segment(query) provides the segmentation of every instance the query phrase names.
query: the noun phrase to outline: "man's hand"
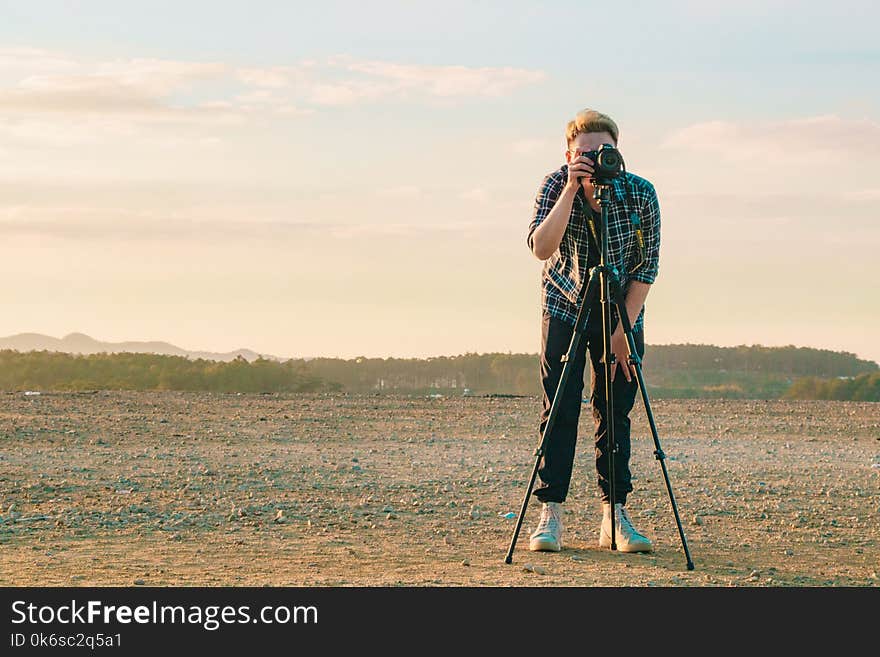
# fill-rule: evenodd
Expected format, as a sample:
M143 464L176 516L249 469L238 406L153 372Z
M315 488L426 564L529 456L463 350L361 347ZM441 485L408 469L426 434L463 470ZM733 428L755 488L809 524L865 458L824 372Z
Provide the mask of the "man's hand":
M626 336L623 330L622 324L619 320L611 339L611 346L613 359L611 377L613 381L618 366L622 369L625 377L628 382L632 381L632 376L636 375L636 365L628 363L628 353ZM639 315L651 286L649 284L633 280L628 286L625 305L628 318L634 322Z
M611 340L612 359L611 380L613 383L618 367L622 370L624 376L629 383L636 374L635 365L628 362L628 352L626 336L620 324L619 324L612 335Z
M591 181L593 171L594 161L586 156L581 155L571 160L568 166L568 181L566 186L573 187L580 185L584 190L587 199L592 198L594 187Z

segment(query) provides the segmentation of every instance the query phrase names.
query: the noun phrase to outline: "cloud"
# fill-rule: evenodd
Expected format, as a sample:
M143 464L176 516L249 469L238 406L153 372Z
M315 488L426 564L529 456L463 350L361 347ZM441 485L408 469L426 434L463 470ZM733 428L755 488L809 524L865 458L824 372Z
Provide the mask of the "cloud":
M416 186L408 185L403 185L395 187L377 190L376 195L383 198L404 199L410 199L422 197L422 189Z
M45 207L18 205L0 207L0 234L4 239L25 236L81 242L126 241L194 241L201 243L237 242L244 240L277 242L311 233L317 234L335 227L316 222L269 220L225 220L207 219L192 211L144 210L122 207L67 206Z
M18 71L25 69L31 71L49 71L69 70L77 68L77 62L68 55L44 49L28 47L0 47L0 73L7 70Z
M101 63L96 69L95 76L109 78L129 87L146 91L149 95L160 96L167 95L179 89L189 89L199 80L215 80L230 76L230 69L227 65L217 62L198 62L136 58Z
M328 63L353 73L364 75L371 84L367 88L378 88L385 94L398 95L408 93L415 93L438 97L484 97L502 96L522 87L543 81L545 74L541 71L509 67L432 66L404 64L373 60L357 60L344 56L332 58Z
M30 118L24 117L14 117L6 118L0 117L0 139L7 145L21 147L62 147L80 146L101 141L123 138L131 136L131 130L119 123L80 117L76 119L54 120L43 117Z
M425 66L339 56L266 66L241 66L221 61L194 61L152 58L98 58L36 48L0 48L0 172L34 173L58 165L56 154L93 145L124 145L126 149L201 148L216 143L216 130L269 120L296 121L313 114L354 105L495 97L542 80L543 72L507 67ZM397 198L417 196L410 191L391 191ZM51 158L39 149L55 149Z
M6 117L32 120L39 115L59 117L64 120L101 117L127 121L131 124L156 122L219 123L240 122L241 118L235 107L214 107L200 100L183 101L175 100L175 93L198 95L201 82L215 82L228 76L228 68L224 64L151 59L135 59L98 62L25 49L25 56L19 57L16 50L2 49L0 55L5 80L11 78L11 82L0 85L0 109Z
M337 224L327 226L322 223L322 230L326 229L329 235L337 239L352 239L371 236L392 237L419 237L428 234L435 235L439 233L458 234L476 227L474 223L469 221L451 221L440 223L404 223L400 222L394 223Z
M519 88L542 81L546 75L541 71L504 67L432 66L406 64L375 60L360 60L347 56L335 56L321 62L310 61L299 66L261 71L254 69L249 71L248 78L254 80L273 80L274 85L289 87L297 97L310 104L320 106L343 106L357 103L415 101L427 99L449 99L496 97L511 93ZM288 84L283 86L282 79L286 76Z
M880 201L880 188L875 188L873 189L867 189L845 192L844 197L847 200L859 202L863 202Z
M346 240L375 237L414 237L442 233L461 232L476 227L469 221L425 222L346 223L329 221L269 218L258 208L243 208L240 213L257 218L246 220L231 218L216 219L211 212L197 209L167 210L81 205L61 205L46 207L26 204L0 206L0 238L33 237L79 242L152 241L195 242L201 245L226 243L233 244L249 241L277 244L289 241L297 242L306 237Z
M247 85L262 88L272 88L277 89L286 87L291 84L290 68L286 67L269 67L265 68L245 67L235 68L235 76L243 83Z
M524 155L532 155L548 149L557 148L564 148L564 144L561 140L559 143L546 139L527 138L514 141L510 145L510 150L514 153Z
M463 192L459 195L461 199L481 203L485 203L490 200L490 196L487 190L480 188L475 188Z
M389 89L378 85L373 85L358 81L345 81L347 82L329 84L319 83L311 85L306 95L308 102L319 105L348 105L363 101L373 101L389 93Z
M27 113L40 112L86 113L97 112L107 113L130 112L147 112L159 108L160 104L154 96L141 90L124 85L116 80L94 76L81 76L53 77L45 76L38 78L29 78L22 81L16 88L0 91L0 108L6 111Z
M0 109L8 115L56 114L63 118L78 116L126 117L130 120L148 122L167 122L232 123L242 121L234 106L218 107L209 105L173 106L162 97L150 94L141 88L121 83L117 80L98 77L79 77L60 80L54 85L49 80L41 80L39 86L35 85L0 91Z
M362 60L342 55L320 60L303 60L288 66L244 67L224 63L143 58L118 59L102 61L34 48L0 48L0 113L31 119L38 115L112 117L135 125L149 123L228 123L245 121L253 113L268 113L283 116L305 116L320 108L368 102L391 102L462 98L497 97L543 80L544 72L508 67L426 66L375 60Z
M867 119L846 119L833 115L820 116L773 122L738 123L723 121L712 121L695 124L670 134L662 145L665 149L690 151L719 156L724 159L737 162L752 161L757 167L769 161L773 163L809 163L809 158L816 158L818 168L827 165L829 160L839 161L855 155L873 157L880 151L880 123Z

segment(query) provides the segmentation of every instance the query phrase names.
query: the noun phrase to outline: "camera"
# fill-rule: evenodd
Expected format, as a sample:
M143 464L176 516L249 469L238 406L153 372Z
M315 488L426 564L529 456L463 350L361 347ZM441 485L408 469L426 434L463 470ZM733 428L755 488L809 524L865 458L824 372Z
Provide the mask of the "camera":
M604 144L597 150L588 151L583 154L594 161L594 166L593 179L600 184L606 183L620 175L622 171L623 161L621 154L617 149L609 144Z

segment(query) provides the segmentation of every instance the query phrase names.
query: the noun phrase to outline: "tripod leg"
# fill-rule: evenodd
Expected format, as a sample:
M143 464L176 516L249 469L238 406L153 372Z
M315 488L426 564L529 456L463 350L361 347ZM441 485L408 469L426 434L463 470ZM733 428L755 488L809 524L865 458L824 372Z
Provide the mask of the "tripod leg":
M600 277L602 282L601 289L603 340L604 381L605 385L606 443L608 467L608 477L609 499L611 511L610 548L614 552L617 548L616 542L615 491L615 452L617 447L614 429L614 408L612 382L612 373L614 365L611 360L613 353L611 345L611 312L610 283L608 273L599 268L601 272Z
M641 362L632 333L632 327L624 304L618 294L616 303L620 319L623 324L624 331L626 336L630 362L635 366L636 376L652 434L655 449L654 453L655 457L660 463L662 472L683 548L686 558L688 570L694 570L694 564L691 557L670 481L665 461L666 456L660 445L658 434L646 388L642 372Z
M584 287L580 301L580 307L568 351L562 356L563 366L540 443L535 452L536 459L520 509L516 524L505 559L506 564L512 563L512 558L539 468L541 459L546 451L549 436L555 423L568 381L570 370L570 366L574 361L585 331L589 315L589 310L598 291L597 287L598 279L591 273L590 279Z
M528 485L527 489L523 498L516 524L505 559L505 564L511 564L513 552L514 552L518 536L522 526L525 514L537 475L541 459L543 455L543 450L540 446L535 452L536 456L535 462Z

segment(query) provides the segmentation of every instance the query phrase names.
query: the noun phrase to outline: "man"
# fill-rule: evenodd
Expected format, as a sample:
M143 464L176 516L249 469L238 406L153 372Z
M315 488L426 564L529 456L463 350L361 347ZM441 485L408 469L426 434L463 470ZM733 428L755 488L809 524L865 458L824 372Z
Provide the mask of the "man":
M593 162L589 155L606 144L617 146L619 132L616 124L609 116L587 108L566 125L566 164L544 178L537 195L526 242L534 255L545 262L542 273L542 338L541 371L544 401L540 418L540 434L544 431L563 366L561 358L569 349L578 311L581 288L588 283L590 269L599 263L599 242L602 238L600 206L594 197ZM607 428L601 304L597 293L578 353L573 356L567 386L538 471L540 483L533 493L543 504L539 525L530 538L530 550L560 551L563 546L562 504L566 499L572 472L584 382L586 351L591 359L591 402L595 423L596 466L603 517L599 535L599 547L610 547L612 514L608 476ZM630 173L613 178L608 213L608 265L618 272L638 354L644 355L643 304L658 272L660 237L660 210L653 184ZM622 552L650 552L653 543L636 530L624 506L632 489L630 469L630 414L638 388L634 365L629 365L626 337L612 305L612 397L615 445L615 529L617 549Z

